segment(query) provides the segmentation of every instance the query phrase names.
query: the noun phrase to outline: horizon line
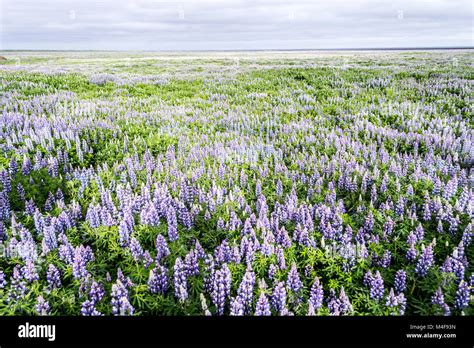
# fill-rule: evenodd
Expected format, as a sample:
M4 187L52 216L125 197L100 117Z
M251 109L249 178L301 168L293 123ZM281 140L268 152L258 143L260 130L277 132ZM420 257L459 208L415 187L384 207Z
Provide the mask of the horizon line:
M345 47L335 48L299 48L295 49L281 48L274 48L268 49L264 48L260 49L173 49L151 50L124 50L120 49L112 50L82 49L4 49L0 49L0 52L144 52L149 53L172 52L263 52L268 51L272 52L311 51L405 51L412 50L416 51L431 50L469 50L474 49L474 46L427 46L425 47L369 47L349 48Z

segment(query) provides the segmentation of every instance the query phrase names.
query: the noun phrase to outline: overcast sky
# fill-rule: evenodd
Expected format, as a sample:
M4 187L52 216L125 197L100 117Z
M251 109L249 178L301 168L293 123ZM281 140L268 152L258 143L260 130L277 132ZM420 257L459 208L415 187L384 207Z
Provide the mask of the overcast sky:
M0 0L0 49L119 50L164 50L275 49L340 48L473 46L473 0L468 0L296 0L261 0L257 1L233 0L185 0L181 1L135 0Z

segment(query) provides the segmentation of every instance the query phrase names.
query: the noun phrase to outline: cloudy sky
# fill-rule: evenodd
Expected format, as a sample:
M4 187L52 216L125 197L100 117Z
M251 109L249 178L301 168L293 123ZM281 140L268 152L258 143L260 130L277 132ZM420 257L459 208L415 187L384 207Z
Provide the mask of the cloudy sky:
M115 50L192 50L352 48L393 47L424 47L473 46L473 0L293 0L184 0L180 1L146 0L0 0L0 49Z

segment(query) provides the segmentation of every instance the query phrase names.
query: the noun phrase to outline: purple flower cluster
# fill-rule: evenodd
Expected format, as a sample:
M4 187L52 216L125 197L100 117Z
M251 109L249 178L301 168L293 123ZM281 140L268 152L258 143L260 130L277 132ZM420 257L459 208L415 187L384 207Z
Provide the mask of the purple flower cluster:
M428 271L433 265L434 262L433 249L432 245L429 245L429 246L425 248L418 260L415 269L415 273L421 277L425 277L427 275Z
M167 292L168 284L168 280L167 271L165 267L158 264L154 269L150 270L150 274L148 280L148 288L152 294L164 294Z
M45 83L69 78L64 74L73 68L63 64L0 64L1 95L0 140L0 251L5 257L0 268L0 292L6 300L0 314L36 313L43 315L69 313L71 308L84 316L150 314L161 308L164 314L181 312L211 315L334 315L371 314L412 315L420 302L424 313L472 315L473 275L471 261L474 209L472 183L472 127L467 118L472 85L466 75L468 56L451 52L409 59L396 54L384 56L383 75L353 59L351 74L363 74L346 80L347 73L329 74L339 63L337 57L318 76L318 82L331 96L319 97L308 79L292 78L300 70L311 76L316 65L328 65L322 58L265 61L281 87L268 94L272 81L249 74L262 63L248 56L243 75L236 79L225 64L203 64L202 69L193 69L189 64L161 63L158 75L141 76L123 71L97 74L98 62L92 65L75 56L74 71L95 86L86 101L83 93L59 90L58 86L77 88L69 83ZM140 90L126 88L133 85L163 85L176 74L184 85L191 81L203 82L203 93L190 98L171 89L165 98L131 96ZM437 74L427 74L427 67L447 63L453 55L461 59L458 67L448 64ZM80 298L66 309L56 299L66 294ZM415 93L419 97L416 104L392 102Z
M231 286L231 273L227 265L228 264L223 264L221 269L216 270L214 274L212 288L213 288L211 296L213 302L216 307L216 313L219 315L223 315L224 313L226 302L230 294Z
M373 275L371 271L368 271L364 276L364 284L370 288L370 298L374 299L375 300L381 300L384 294L384 282L382 277L379 271L376 271L375 275Z
M183 303L188 297L188 285L186 269L185 265L182 260L178 257L175 262L174 269L174 293L177 298Z
M129 301L128 289L118 278L116 283L112 285L111 297L112 313L113 315L128 316L133 314L135 310Z

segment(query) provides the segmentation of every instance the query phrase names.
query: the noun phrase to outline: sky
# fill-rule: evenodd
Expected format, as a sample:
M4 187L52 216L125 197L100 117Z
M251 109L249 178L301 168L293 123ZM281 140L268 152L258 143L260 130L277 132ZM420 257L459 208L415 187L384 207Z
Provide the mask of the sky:
M473 0L303 0L253 0L184 0L180 1L142 0L0 0L0 49L63 50L214 50L293 49L376 48L403 47L434 47L473 46Z

